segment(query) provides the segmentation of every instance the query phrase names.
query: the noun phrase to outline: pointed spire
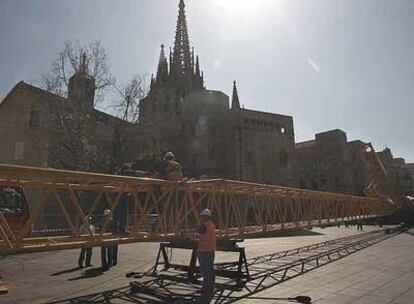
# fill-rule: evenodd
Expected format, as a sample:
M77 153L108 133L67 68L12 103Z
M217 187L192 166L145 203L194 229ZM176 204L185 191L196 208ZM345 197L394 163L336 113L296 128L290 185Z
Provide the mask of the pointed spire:
M176 77L190 78L192 73L191 72L191 54L188 33L186 18L185 13L185 5L183 0L180 0L178 17L176 29L176 33L174 45L173 59L173 63L171 74Z
M156 78L157 82L166 80L168 77L168 63L166 57L165 58L164 46L165 45L161 44L161 49L160 54L157 71Z
M194 71L194 47L192 47L191 56L191 69L193 73Z
M151 75L150 90L151 91L155 89L155 81L152 73Z
M240 104L239 100L238 93L236 85L236 81L234 79L233 84L233 89L232 100L232 104L231 109L240 109Z
M171 75L171 72L173 63L173 59L172 50L170 46L169 51L169 71Z
M199 57L197 54L196 59L195 73L197 77L200 77L200 70L199 61Z
M79 60L80 60L79 64L79 68L78 72L86 75L88 74L88 70L87 57L86 52L81 52Z

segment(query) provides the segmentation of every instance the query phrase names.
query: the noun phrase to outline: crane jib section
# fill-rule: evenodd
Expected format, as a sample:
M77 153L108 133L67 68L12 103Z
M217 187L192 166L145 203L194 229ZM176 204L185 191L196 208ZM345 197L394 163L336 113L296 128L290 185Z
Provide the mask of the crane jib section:
M394 206L385 200L373 197L363 197L252 183L220 179L174 182L155 179L40 168L0 164L0 189L10 188L19 190L24 195L30 210L26 218L12 228L9 224L8 215L3 213L0 223L0 254L9 254L46 251L117 244L152 241L163 241L175 238L185 238L192 237L200 220L199 213L203 208L209 208L213 214L217 236L229 238L258 234L269 231L327 225L338 221L359 220L387 215ZM20 206L14 214L14 220L19 219ZM96 229L90 229L89 216ZM115 222L119 229L114 231Z

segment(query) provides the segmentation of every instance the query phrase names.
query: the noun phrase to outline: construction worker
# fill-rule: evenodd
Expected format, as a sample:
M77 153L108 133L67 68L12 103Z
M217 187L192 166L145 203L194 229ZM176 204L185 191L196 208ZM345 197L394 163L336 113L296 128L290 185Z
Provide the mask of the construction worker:
M202 288L201 293L200 303L209 303L210 300L214 292L214 284L215 280L214 267L214 260L216 247L215 226L211 219L212 215L211 211L209 209L205 209L200 212L201 224L198 230L199 237L198 240L198 255L200 266L200 271L203 278Z
M101 249L101 256L102 270L105 271L110 270L108 269L112 266L113 260L113 246L102 246ZM107 209L104 210L104 216L103 221L104 223L109 216L109 221L108 226L112 225L111 224L112 218L111 210ZM104 231L102 232L106 232L108 231Z
M85 247L87 248L82 248L79 257L78 262L79 268L84 268L83 264L84 260L86 262L85 267L91 267L92 247ZM86 235L85 234L89 235L89 233L95 234L95 228L93 224L92 223L92 217L90 216L86 218L89 226L89 230L88 231L88 227L83 225L80 227L80 231L82 235Z
M175 157L173 153L171 152L167 152L164 157L164 161L162 166L161 167L161 171L160 173L161 177L167 180L172 181L181 181L183 178L182 170L180 165L176 160L175 162Z

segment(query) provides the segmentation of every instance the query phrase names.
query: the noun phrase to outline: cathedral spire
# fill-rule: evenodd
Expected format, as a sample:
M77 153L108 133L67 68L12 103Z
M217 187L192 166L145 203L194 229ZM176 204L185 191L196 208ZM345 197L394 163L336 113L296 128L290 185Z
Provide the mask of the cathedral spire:
M192 74L191 67L191 54L188 33L186 18L185 13L185 5L183 0L180 0L179 6L179 10L177 23L173 54L173 64L171 74L176 77L190 78Z
M196 59L195 73L197 77L200 77L200 73L199 58L197 54Z
M233 89L232 100L232 104L231 109L240 109L240 105L239 100L238 93L236 85L236 81L233 81Z
M84 73L87 74L87 65L86 60L87 62L86 56L86 52L83 52L81 56L80 68L79 70Z
M161 48L159 60L158 65L156 78L157 82L166 80L168 77L168 63L165 54L164 50L164 46L165 45L161 44Z

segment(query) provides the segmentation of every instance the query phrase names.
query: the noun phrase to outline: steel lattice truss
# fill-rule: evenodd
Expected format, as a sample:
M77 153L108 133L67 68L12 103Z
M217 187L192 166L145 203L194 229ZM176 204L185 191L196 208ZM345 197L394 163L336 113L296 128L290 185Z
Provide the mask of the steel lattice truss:
M387 231L381 230L324 242L307 246L248 259L250 276L242 282L228 279L220 280L216 285L216 291L211 303L232 303L253 296L257 293L335 261L396 235L399 231ZM197 280L192 282L187 279L186 273L172 272L161 272L150 275L146 274L140 279L132 282L130 286L85 296L53 302L57 304L74 303L154 303L193 303L199 296L200 282Z
M389 213L393 207L389 202L379 199L307 190L218 179L181 182L171 182L162 180L48 169L0 164L0 186L20 187L30 194L32 205L29 219L20 231L11 231L4 220L0 220L0 254L4 255L17 253L34 252L149 241L161 241L184 235L192 234L199 220L199 211L204 208L210 208L213 212L219 237L240 237L269 231L325 225L333 222L378 217ZM109 219L104 219L99 234L80 235L78 223L90 227L86 222L86 215L95 215L103 210L103 204L113 211L117 208L122 195L128 195L130 213L129 234L121 236L102 233L108 225ZM47 212L53 208L59 212L61 218L57 221L58 229L68 231L64 236L44 235L35 239L27 236L32 228ZM149 218L155 214L157 219L155 225L150 223ZM87 200L80 199L86 193L90 194Z

